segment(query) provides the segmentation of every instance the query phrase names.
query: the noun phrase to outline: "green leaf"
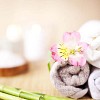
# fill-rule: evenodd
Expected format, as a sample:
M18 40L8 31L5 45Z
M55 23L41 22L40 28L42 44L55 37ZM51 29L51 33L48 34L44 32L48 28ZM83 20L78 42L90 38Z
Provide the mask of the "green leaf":
M48 65L47 63L48 67L49 73L51 69L51 63L50 65L51 57L51 52L49 50L48 55Z
M51 65L49 61L48 63L48 67L49 73L51 69Z

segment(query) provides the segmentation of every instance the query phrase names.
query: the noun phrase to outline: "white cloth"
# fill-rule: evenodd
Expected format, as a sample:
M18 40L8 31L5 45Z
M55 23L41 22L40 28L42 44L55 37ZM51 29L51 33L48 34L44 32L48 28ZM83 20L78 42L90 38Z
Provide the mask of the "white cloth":
M87 63L85 66L81 67L77 67L68 65L65 63L62 64L62 63L55 62L52 67L50 73L50 77L53 84L58 91L62 93L62 95L66 96L67 97L76 98L80 98L84 96L88 91L88 88L83 86L87 81L88 80L90 69L89 71L89 66Z
M81 41L88 43L89 45L90 46L86 52L86 57L88 62L94 66L100 68L100 20L93 20L95 21L90 21L83 25L79 30L79 31L81 35Z
M97 68L96 67L90 75L90 76L88 80L88 84L90 92L91 95L93 99L98 100L100 100L100 69Z

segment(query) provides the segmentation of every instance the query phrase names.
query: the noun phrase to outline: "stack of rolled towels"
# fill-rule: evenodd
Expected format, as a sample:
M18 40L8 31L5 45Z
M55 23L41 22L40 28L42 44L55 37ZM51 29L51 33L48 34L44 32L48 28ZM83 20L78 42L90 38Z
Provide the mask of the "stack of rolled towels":
M100 100L100 20L94 20L86 23L78 30L80 33L81 37L81 41L89 44L89 48L87 50L85 55L87 60L87 62L84 67L76 67L65 64L67 63L62 63L56 62L54 63L52 69L51 67L50 76L51 80L54 85L57 89L57 90L61 92L64 96L73 98L78 99L76 98L81 98L87 94L88 93L90 94L93 99Z

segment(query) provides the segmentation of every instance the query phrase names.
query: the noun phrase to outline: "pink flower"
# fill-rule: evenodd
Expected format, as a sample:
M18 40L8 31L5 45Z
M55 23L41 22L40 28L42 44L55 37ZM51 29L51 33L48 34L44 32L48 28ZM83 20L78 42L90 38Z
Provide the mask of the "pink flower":
M73 48L75 52L73 53L75 54L71 54L69 57L69 63L75 66L84 66L86 62L85 55L84 57L84 52L87 50L88 46L86 43L82 42L80 42L80 40L81 38L79 33L78 32L74 32L70 33L66 32L67 33L64 33L63 37L63 41L65 45L69 47L69 48L73 50Z
M56 44L52 46L50 50L52 53L52 57L54 60L59 62L64 61L68 61L71 65L78 66L84 66L86 62L86 60L84 56L84 54L85 50L89 47L88 46L86 43L80 42L80 38L81 38L79 33L77 32L66 32L65 34L64 32L63 39L63 43L61 44L57 44L56 46Z

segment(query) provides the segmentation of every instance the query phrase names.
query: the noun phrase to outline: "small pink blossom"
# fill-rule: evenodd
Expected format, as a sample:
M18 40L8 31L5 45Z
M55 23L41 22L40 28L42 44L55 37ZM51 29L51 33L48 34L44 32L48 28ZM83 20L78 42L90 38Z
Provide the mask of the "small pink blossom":
M52 46L50 50L52 54L52 58L56 61L60 62L63 61L68 61L71 65L78 66L84 66L86 62L85 55L84 57L84 52L87 50L88 46L86 43L82 42L80 42L80 40L81 38L79 33L77 32L66 32L65 34L64 32L63 39L63 43L61 44L56 44Z

